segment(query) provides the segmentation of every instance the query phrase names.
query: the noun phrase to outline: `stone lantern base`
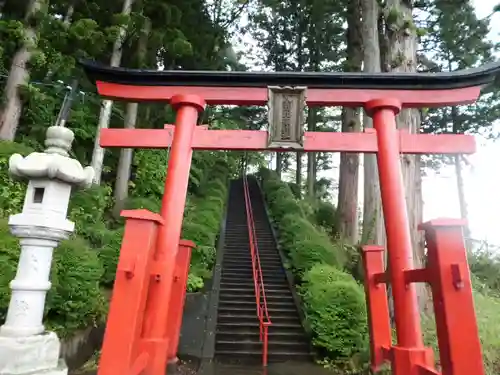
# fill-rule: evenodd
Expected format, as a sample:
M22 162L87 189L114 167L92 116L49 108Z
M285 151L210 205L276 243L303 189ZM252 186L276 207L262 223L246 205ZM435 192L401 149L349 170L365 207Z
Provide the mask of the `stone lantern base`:
M67 375L68 370L64 361L59 359L60 349L60 342L56 334L52 332L48 332L42 334L25 337L10 337L0 336L0 375Z

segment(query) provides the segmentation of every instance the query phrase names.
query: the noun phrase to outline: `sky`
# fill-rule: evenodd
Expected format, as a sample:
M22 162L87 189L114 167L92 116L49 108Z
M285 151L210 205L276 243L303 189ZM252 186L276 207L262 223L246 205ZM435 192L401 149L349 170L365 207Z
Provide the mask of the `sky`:
M500 141L488 141L480 137L476 137L478 148L476 153L467 157L471 167L465 167L464 173L465 191L469 214L469 223L473 239L486 241L492 245L500 246L500 192ZM455 175L453 167L441 169L438 174L433 174L423 179L424 210L424 220L440 217L460 217ZM477 15L481 18L490 15L494 5L499 2L492 0L473 0ZM500 41L500 15L496 14L491 23L492 27L490 38L496 41ZM493 125L498 132L500 129L500 121Z

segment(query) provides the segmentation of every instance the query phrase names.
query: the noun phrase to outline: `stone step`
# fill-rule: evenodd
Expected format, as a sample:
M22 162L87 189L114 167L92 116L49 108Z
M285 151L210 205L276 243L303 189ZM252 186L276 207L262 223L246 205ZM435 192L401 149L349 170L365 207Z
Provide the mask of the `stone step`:
M219 307L226 306L236 307L241 306L249 306L247 305L255 306L255 296L253 290L251 293L247 293L247 295L251 295L253 299L248 299L246 298L233 300L229 298L226 298L225 294L219 302ZM293 297L285 299L267 299L267 303L269 307L291 307L296 308L295 303Z
M233 281L229 281L223 280L220 285L220 289L229 289L233 288L240 289L245 289L254 290L254 283L253 279L249 280L239 281L241 280ZM283 283L271 282L264 282L265 290L271 289L276 290L281 290L286 293L290 292L288 283L284 282Z
M216 337L215 357L221 360L249 361L262 362L262 343L260 342L259 323L256 311L255 289L253 277L253 266L251 256L242 180L232 182L231 187L225 233L218 307ZM295 360L311 361L310 349L285 273L282 262L273 233L266 216L266 212L258 185L254 182L249 184L256 235L256 241L260 264L263 276L267 307L271 325L268 329L269 363Z
M261 343L258 336L253 338L240 340L234 339L216 339L216 346L215 348L216 352L223 351L248 351L252 352L262 350L262 341ZM310 347L307 342L294 340L291 336L290 341L277 341L269 338L268 345L268 349L269 353L283 352L296 353L301 354L310 352Z
M253 323L259 320L255 311L253 314L247 314L243 315L238 312L229 313L225 313L219 312L217 321L220 323ZM299 323L300 325L300 320L296 313L291 315L281 315L276 314L271 317L271 316L268 310L269 320L274 324L282 323L285 324L292 324Z
M233 361L237 363L249 363L256 364L262 361L262 348L257 350L216 350L215 355L216 359ZM309 352L306 353L289 351L273 351L268 352L268 362L271 363L275 362L300 361L312 361L312 354Z
M249 293L245 292L245 293L236 294L233 292L221 290L219 293L219 301L253 301L255 304L255 297L254 293L249 292ZM266 301L269 303L279 301L293 301L291 293L289 294L266 294Z
M231 322L233 321L225 322L218 322L217 329L219 331L224 331L245 332L259 332L259 323L256 318L255 322ZM304 331L302 325L299 323L277 322L273 322L271 326L269 326L268 330L269 334L273 334L276 332L289 332L290 334L294 333L297 335L304 335Z
M222 270L221 277L222 282L241 281L246 281L251 280L253 283L253 275L251 271L242 273L242 272ZM263 275L264 283L271 282L279 282L286 281L286 277L284 272L276 272L270 274L264 273Z
M255 303L242 306L239 304L235 304L235 306L220 305L217 311L221 314L237 314L246 315L256 313L256 307ZM278 314L297 314L297 310L293 304L291 305L287 305L275 307L274 305L268 305L268 311L270 316L272 317Z

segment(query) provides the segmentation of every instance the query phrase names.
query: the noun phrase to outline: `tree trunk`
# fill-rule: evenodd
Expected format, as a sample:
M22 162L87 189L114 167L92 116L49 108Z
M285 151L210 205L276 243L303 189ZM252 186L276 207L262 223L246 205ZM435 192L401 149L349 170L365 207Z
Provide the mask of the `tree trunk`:
M71 0L67 6L66 14L65 15L63 21L66 25L69 25L71 22L72 17L74 12L76 0Z
M466 201L462 169L462 165L461 161L462 155L459 154L454 156L454 160L456 179L458 195L460 210L461 217L466 220L468 220L468 210ZM457 107L451 107L451 117L453 133L459 133L459 129L461 128L461 123L459 123L459 116ZM464 228L464 233L466 249L469 251L472 250L471 237L470 228L468 224ZM451 69L451 63L450 66Z
M417 66L417 39L414 28L411 3L404 0L387 0L387 14L396 14L395 19L385 26L389 43L389 55L392 72L416 72ZM422 221L422 199L420 158L415 155L402 155L402 173L405 186L406 198L415 267L419 268L424 265L425 255L425 250L423 234L418 230L418 226ZM399 129L404 129L412 133L418 133L420 129L420 111L413 109L404 109L397 118L397 125ZM427 290L424 284L417 284L417 290L419 305L422 311L426 309L429 301Z
M125 201L128 196L128 191L131 168L133 157L133 149L129 148L123 148L120 152L120 156L118 164L116 181L115 182L114 195L115 203L113 209L113 214L115 217L119 217L121 211L123 210ZM142 31L138 44L138 54L137 58L138 64L138 68L143 68L144 60L147 50L147 43L151 26L149 20L147 20ZM138 103L128 103L127 106L124 127L127 129L133 129L136 125L138 110Z
M283 167L283 154L279 152L277 152L276 155L276 172L279 178L281 178L282 171Z
M307 193L309 198L314 198L315 196L316 166L315 158L316 154L310 151L307 155ZM311 107L310 106L307 121L308 125L308 131L312 132L316 130L316 109Z
M133 149L129 148L122 148L120 151L120 156L118 164L116 180L115 182L114 195L115 201L113 209L113 215L118 218L128 196L128 187L133 156ZM138 110L138 103L128 103L127 105L124 126L125 129L131 129L135 128Z
M113 101L109 100L103 100L100 112L98 127L96 134L93 152L91 165L94 169L95 173L94 180L94 184L100 184L102 173L105 150L99 146L100 138L100 130L103 129L108 128L112 111ZM115 67L120 65L123 51L122 46L126 33L126 27L121 27L117 38L114 44L110 65ZM130 15L131 10L134 0L124 0L122 12L123 15Z
M357 214L358 202L359 172L359 154L351 153L341 153L340 158L339 181L337 212L338 216L340 233L344 239L350 243L354 244L358 242L358 218ZM350 108L343 108L342 132L352 132L360 130L360 113L358 109Z
M359 174L359 154L355 153L341 153L340 158L339 181L339 189L337 209L340 232L344 239L354 244L358 242L358 218L357 218ZM347 19L348 26L347 33L347 62L348 66L347 71L360 71L362 67L363 57L363 44L361 30L361 7L360 0L350 0L347 11L348 12ZM356 132L360 130L360 113L358 109L344 107L342 114L342 132Z
M363 210L363 226L362 235L364 243L378 244L384 247L385 243L385 233L382 213L379 182L377 161L375 155L364 153L364 187ZM379 11L378 0L362 0L362 14L363 18L362 37L364 49L364 64L363 71L371 73L380 72L381 68L379 37L378 29ZM373 126L371 118L363 114L363 125L364 129L372 128Z
M299 193L301 197L302 195L302 161L303 153L301 152L297 152L296 155L296 184L298 187Z
M461 160L462 156L460 155L455 155L454 159L458 196L460 208L460 214L462 219L468 220L468 209L465 196L465 191L464 186L462 166ZM471 235L469 225L464 226L464 234L466 247L468 251L472 250L471 245Z
M302 10L299 5L299 2L292 3L297 7L295 17L297 20L297 71L303 71L304 67L305 60L304 51L304 33L307 27L307 23L303 22L305 21ZM302 176L303 164L302 166L304 152L296 152L296 184L298 188L299 196L302 197Z
M33 14L42 8L46 3L42 0L30 1L26 12L25 23L26 27L24 32L25 42L21 48L14 55L6 84L4 91L4 104L0 116L0 139L5 140L13 141L17 131L22 111L22 103L20 95L20 87L29 82L29 73L27 65L32 55L33 49L36 48L37 40L36 30L32 27L28 26L30 23L29 21Z

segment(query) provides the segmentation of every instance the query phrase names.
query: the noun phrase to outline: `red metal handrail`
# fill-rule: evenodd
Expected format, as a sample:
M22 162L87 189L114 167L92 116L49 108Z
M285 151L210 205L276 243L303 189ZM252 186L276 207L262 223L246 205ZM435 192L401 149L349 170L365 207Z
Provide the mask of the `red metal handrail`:
M260 341L263 342L263 356L262 360L263 366L267 366L268 360L268 327L272 324L269 316L262 272L260 261L257 239L249 190L247 177L244 173L243 180L247 223L249 238L249 244L251 255L255 294L256 300L257 314L259 321Z

